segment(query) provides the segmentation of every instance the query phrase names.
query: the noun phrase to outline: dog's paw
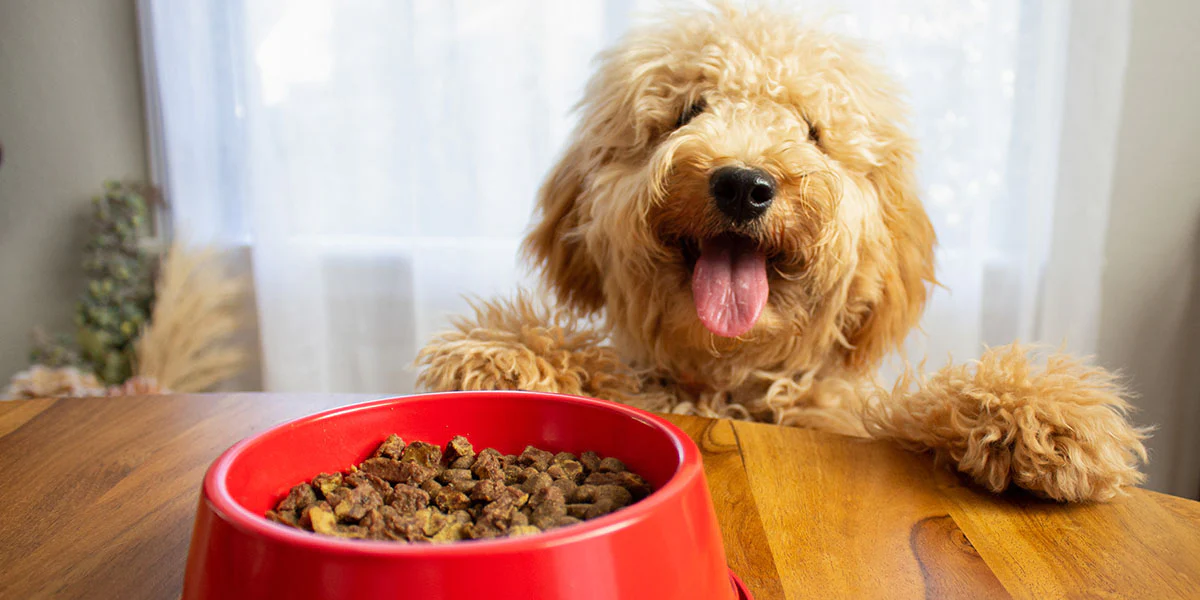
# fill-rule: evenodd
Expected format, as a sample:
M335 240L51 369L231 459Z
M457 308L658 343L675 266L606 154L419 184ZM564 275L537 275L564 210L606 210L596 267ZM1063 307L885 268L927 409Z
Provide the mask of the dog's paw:
M417 384L428 391L496 390L523 389L537 391L560 392L556 377L549 377L539 369L538 361L532 359L531 352L520 343L495 340L463 339L448 339L443 335L434 340L422 350L418 357L418 362L423 368L418 377ZM538 385L547 381L552 385Z
M1104 501L1122 493L1122 488L1145 480L1137 465L1147 459L1143 442L1149 430L1134 427L1127 419L1128 405L1122 397L1124 391L1113 375L1101 369L1089 367L1066 355L1049 355L1043 367L1034 366L1027 350L1016 345L988 351L975 365L948 366L922 382L916 391L893 390L890 398L874 407L867 427L881 437L893 438L911 447L931 449L981 485L996 493L1013 485L1057 501Z
M1138 471L1138 463L1147 459L1142 439L1146 436L1128 422L1112 391L1062 379L1067 386L1041 390L1035 382L1025 395L1001 394L983 401L973 419L963 419L964 444L950 453L958 469L992 491L999 492L1011 484L1048 498L1060 501L1106 501L1122 493L1122 488L1142 482L1145 476Z
M602 344L603 336L567 314L556 313L522 294L511 300L479 303L475 305L473 318L458 319L453 330L437 335L418 355L417 362L422 368L417 384L431 391L517 389L590 396L620 401L628 400L637 390L637 380L612 349Z

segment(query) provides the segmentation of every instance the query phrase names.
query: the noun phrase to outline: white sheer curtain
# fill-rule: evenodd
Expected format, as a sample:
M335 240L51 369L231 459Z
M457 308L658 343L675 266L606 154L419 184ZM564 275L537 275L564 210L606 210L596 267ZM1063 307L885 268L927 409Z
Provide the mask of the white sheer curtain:
M167 196L176 228L193 239L251 248L267 390L402 392L411 388L413 355L448 316L466 310L462 294L503 294L529 279L515 257L537 187L574 121L568 109L578 100L594 54L619 36L653 1L142 0L141 9L156 176ZM1118 111L1125 50L1127 0L1076 5L1032 0L957 1L832 0L805 4L816 17L836 10L828 25L867 40L908 88L917 132L924 148L921 177L928 207L940 237L939 275L946 288L936 291L921 331L910 340L909 356L971 358L986 344L1044 340L1090 354L1094 349L1100 267L1112 157L1112 134L1087 129Z

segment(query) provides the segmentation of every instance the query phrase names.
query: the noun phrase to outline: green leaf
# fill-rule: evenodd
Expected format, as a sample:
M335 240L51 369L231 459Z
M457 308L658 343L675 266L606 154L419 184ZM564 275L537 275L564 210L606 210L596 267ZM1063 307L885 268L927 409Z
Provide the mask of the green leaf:
M81 329L78 333L78 342L84 356L91 358L100 357L103 353L104 345L94 330L86 329Z

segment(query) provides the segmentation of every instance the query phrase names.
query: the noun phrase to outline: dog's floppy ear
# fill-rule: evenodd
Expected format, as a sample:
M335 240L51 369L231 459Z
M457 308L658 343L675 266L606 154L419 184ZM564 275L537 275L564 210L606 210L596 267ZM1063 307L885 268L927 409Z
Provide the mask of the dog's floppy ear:
M539 192L536 224L524 241L523 250L540 269L544 278L561 302L579 310L589 313L600 310L603 305L603 296L601 274L582 234L581 226L587 220L585 196L586 153L578 134L575 141L551 171Z
M875 249L874 256L864 256L877 279L864 311L843 334L852 347L846 358L847 366L857 370L874 368L887 353L900 346L910 331L919 322L927 297L927 284L934 284L934 259L935 233L916 191L914 152L905 134L897 129L886 135L897 142L868 177L875 187L879 197L884 225L887 231L887 242Z
M665 66L670 52L654 44L639 44L629 41L601 54L600 67L589 81L581 104L581 121L572 135L570 145L540 189L534 228L524 240L523 251L539 268L560 302L587 313L599 311L604 305L603 279L595 251L585 239L585 230L591 221L594 199L590 180L604 165L619 157L629 158L645 148L657 131L654 119L636 117L635 98L641 98L644 113L664 111L669 95L656 89L666 86L657 75Z

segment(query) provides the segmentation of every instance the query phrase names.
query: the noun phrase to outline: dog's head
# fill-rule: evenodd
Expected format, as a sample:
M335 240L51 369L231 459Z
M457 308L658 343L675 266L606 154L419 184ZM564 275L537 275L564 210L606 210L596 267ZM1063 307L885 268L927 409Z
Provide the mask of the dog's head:
M776 12L719 9L676 16L632 33L603 56L582 103L581 121L566 152L544 184L539 201L540 218L525 244L561 301L586 312L604 311L619 343L640 362L680 370L701 370L702 376L735 385L753 370L801 370L827 365L859 370L873 367L916 325L932 278L934 234L916 192L913 141L905 131L904 108L895 85L852 44Z

